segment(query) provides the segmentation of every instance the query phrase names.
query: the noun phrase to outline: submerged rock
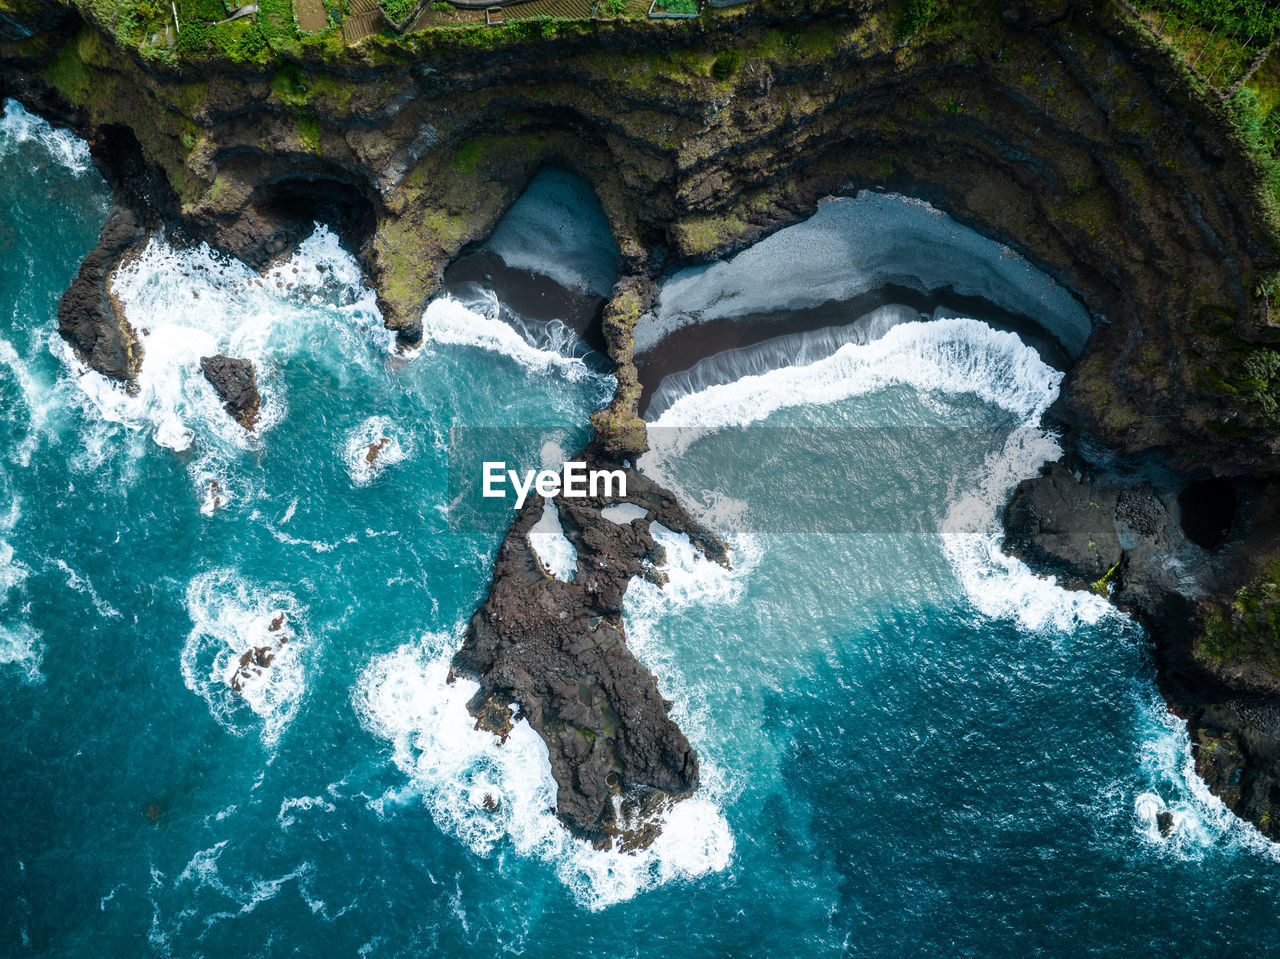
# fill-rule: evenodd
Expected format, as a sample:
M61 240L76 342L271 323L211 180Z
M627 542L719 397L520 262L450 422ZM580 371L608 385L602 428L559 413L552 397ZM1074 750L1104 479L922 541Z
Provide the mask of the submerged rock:
M650 533L651 522L688 535L704 556L727 565L725 545L689 517L672 494L633 470L627 469L627 500L646 509L646 517L621 525L600 516L608 501L598 498L556 500L564 532L578 552L578 572L569 583L543 574L527 535L542 515L544 500L535 495L522 508L499 549L488 599L472 618L463 645L454 658L455 669L481 683L469 707L479 727L504 738L515 718L525 718L547 744L552 772L557 784L556 813L571 831L603 848L635 849L649 844L659 833L658 819L670 803L691 795L699 783L699 758L675 722L653 676L628 650L622 616L623 599L630 581L648 565L661 562L661 549ZM596 448L577 456L591 469L623 467ZM510 703L516 703L519 715L513 718Z
M260 413L261 397L257 386L255 371L250 361L220 354L200 359L202 372L223 401L225 410L246 430L253 430Z

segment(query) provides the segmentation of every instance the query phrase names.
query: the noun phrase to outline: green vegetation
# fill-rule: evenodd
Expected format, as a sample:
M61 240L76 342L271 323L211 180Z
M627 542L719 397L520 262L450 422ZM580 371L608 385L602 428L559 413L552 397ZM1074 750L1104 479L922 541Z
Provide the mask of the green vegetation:
M184 24L191 23L211 23L224 19L229 15L223 0L182 0L176 3L180 22Z
M929 24L939 11L939 0L906 0L899 12L897 19L897 32L899 36L904 38L914 34Z
M1280 7L1272 0L1139 0L1137 6L1167 17L1174 17L1214 29L1233 33L1243 38L1249 35L1257 35L1263 47L1280 32Z
M736 50L726 50L717 55L711 67L710 71L713 78L720 81L726 81L732 77L740 67L742 59L740 52Z
M389 20L397 24L405 21L413 14L418 4L418 0L379 0L381 5Z
M697 15L699 11L696 0L660 0L654 11L675 15Z
M626 0L601 0L598 9L599 14L605 16L614 17L624 15L627 8L627 4Z
M246 17L231 23L214 26L210 24L196 23L184 24L175 44L178 52L190 55L214 54L235 62L261 62L269 52L267 40L258 26Z
M1108 595L1110 585L1121 564L1119 559L1101 578L1090 584L1090 590L1099 595L1104 596ZM1094 544L1090 542L1091 548Z
M1250 660L1280 675L1280 560L1272 560L1252 584L1241 588L1230 603L1215 610L1206 619L1203 633L1197 651L1211 661L1217 662Z
M298 116L296 123L297 133L300 141L313 153L321 154L320 129L318 121L313 117L304 114Z
M1280 5L1271 0L1134 0L1149 26L1178 51L1186 61L1200 76L1221 89L1227 88L1244 78L1257 57L1280 33Z
M269 45L275 48L290 44L298 39L298 33L293 12L292 0L258 0L258 12L257 16L258 26Z

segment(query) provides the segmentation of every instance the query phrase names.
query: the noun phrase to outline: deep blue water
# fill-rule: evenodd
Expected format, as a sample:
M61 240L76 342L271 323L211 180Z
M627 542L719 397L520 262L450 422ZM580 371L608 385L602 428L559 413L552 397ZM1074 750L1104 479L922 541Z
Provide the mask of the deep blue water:
M0 132L0 658L0 954L19 956L427 956L1262 955L1275 951L1280 867L1270 845L1235 820L1191 776L1186 735L1160 704L1139 629L1092 598L1068 595L997 554L995 518L1005 490L1053 448L1034 427L1059 378L1013 337L967 320L908 324L814 365L710 389L664 412L663 424L753 425L748 449L734 431L659 431L650 467L680 488L734 544L734 571L708 567L671 539L669 587L634 584L626 615L636 653L657 672L707 770L701 796L678 806L663 840L642 857L594 852L567 838L546 808L552 793L542 745L524 726L504 748L468 724L465 690L443 684L448 658L484 592L505 513L459 529L448 524L448 429L461 425L540 427L514 455L533 456L547 435L572 450L614 384L590 362L527 345L493 317L441 300L427 313L428 342L416 356L397 356L349 259L323 230L261 287L240 266L156 241L119 289L148 347L140 396L128 397L80 370L56 335L56 303L105 216L109 195L81 145L9 105ZM193 359L216 348L255 359L266 393L265 424L252 443L221 412ZM261 684L237 698L224 669L282 613L293 642ZM1179 819L1174 837L1159 839L1153 814L1167 805ZM383 435L392 440L373 472L364 449ZM481 808L490 792L503 800L498 815Z

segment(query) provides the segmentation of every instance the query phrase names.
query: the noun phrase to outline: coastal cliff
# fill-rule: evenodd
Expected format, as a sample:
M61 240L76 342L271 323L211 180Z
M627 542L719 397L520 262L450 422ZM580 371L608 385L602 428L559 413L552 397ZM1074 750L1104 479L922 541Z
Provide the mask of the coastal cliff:
M421 313L451 260L487 235L531 179L548 164L571 168L593 184L618 244L625 276L604 312L602 332L619 375L614 403L593 418L600 455L620 462L645 446L632 332L662 269L724 255L812 213L820 199L873 187L919 197L1032 261L1087 305L1096 329L1072 367L1052 417L1068 437L1070 483L1056 472L1023 487L1010 511L1011 545L1034 565L1111 594L1150 626L1164 694L1191 725L1200 771L1231 806L1270 833L1270 783L1280 780L1274 593L1276 452L1280 452L1280 254L1275 175L1244 100L1209 86L1125 6L1081 0L952 4L905 35L900 3L759 3L690 22L580 22L536 37L468 31L423 33L336 49L320 44L237 63L211 50L169 60L143 57L92 9L10 0L0 5L0 92L85 136L125 211L262 267L288 252L321 219L339 231L373 282L386 322L409 344L421 338ZM112 265L138 241L134 222L113 217L72 290L85 305L71 340L87 363L126 380L138 361L104 291ZM562 817L581 834L600 838L605 788L556 766ZM1105 492L1113 549L1085 556L1044 538L1079 533L1097 519L1080 505L1093 487ZM592 773L679 796L697 782L597 764ZM520 703L524 715L538 716L557 686L548 679ZM1174 551L1189 565L1189 577L1156 575ZM495 635L483 609L472 622L471 644ZM553 752L564 747L550 721L536 726ZM1222 535L1200 535L1230 500ZM461 667L485 678L493 663L464 657ZM489 681L491 695L521 692ZM587 607L564 596L575 617Z

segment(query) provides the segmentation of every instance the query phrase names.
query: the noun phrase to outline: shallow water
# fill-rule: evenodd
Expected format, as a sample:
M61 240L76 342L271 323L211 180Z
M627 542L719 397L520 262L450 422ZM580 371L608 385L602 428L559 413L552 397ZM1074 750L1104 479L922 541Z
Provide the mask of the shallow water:
M446 685L447 661L485 589L506 512L459 530L447 522L449 428L456 425L525 426L510 454L535 462L546 441L572 451L614 384L597 363L557 340L529 343L480 302L436 301L427 312L423 349L398 357L349 258L323 229L260 287L246 270L202 251L174 252L160 237L118 290L148 341L142 392L130 398L79 368L56 335L56 303L107 211L108 195L80 143L7 106L0 136L0 418L0 700L6 731L0 758L0 942L5 955L92 956L472 955L779 956L938 954L1262 954L1273 948L1280 869L1270 845L1232 818L1190 773L1187 737L1159 702L1140 630L1092 597L1066 594L997 552L997 512L1010 485L1057 450L1036 425L1061 378L1015 337L965 319L899 324L871 343L847 343L815 362L728 383L707 381L665 406L648 462L733 543L732 572L696 560L686 541L664 534L671 584L634 583L625 612L631 637L703 758L705 788L675 809L662 841L640 857L598 853L568 838L547 808L554 794L543 745L523 723L501 749L466 717L467 684ZM253 358L265 388L264 427L252 442L221 412L194 359L214 348ZM288 656L242 698L229 691L226 670L283 613ZM1171 840L1159 839L1154 814L1168 806L1179 820ZM371 465L365 452L384 436L389 443Z

